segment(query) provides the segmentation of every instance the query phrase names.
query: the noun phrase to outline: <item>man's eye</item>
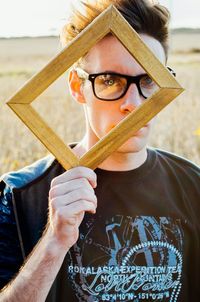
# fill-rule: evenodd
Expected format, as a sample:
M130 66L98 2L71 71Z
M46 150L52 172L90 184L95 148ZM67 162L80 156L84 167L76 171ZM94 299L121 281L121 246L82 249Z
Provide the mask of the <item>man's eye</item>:
M143 87L150 86L154 85L155 84L153 80L148 76L144 76L144 78L143 76L140 82L140 83Z
M104 83L106 86L111 86L115 84L115 83L114 79L107 79L109 80L105 80Z
M116 83L116 79L115 79L109 75L103 75L99 77L99 79L102 83L103 84L106 86L112 86Z

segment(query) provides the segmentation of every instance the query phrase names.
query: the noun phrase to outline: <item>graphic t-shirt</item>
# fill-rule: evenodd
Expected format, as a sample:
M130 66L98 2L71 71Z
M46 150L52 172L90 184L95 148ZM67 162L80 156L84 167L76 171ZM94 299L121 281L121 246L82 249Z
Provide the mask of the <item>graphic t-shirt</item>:
M96 215L86 214L80 228L79 240L70 250L66 258L66 284L69 289L69 293L66 301L97 301L166 301L170 302L183 301L198 301L200 274L199 260L200 246L200 223L198 217L200 210L200 170L189 162L168 153L148 150L148 157L145 163L137 169L129 171L118 172L96 169L97 177L97 185L96 192L98 203Z

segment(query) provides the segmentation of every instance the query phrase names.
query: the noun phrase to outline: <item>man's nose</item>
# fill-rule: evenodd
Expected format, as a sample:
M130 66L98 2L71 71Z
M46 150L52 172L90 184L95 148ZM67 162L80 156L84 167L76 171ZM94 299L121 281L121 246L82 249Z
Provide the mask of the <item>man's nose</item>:
M127 112L131 112L141 105L142 101L142 97L140 95L137 87L136 84L131 84L126 94L123 98L123 102L121 104L120 108L121 112L125 113Z

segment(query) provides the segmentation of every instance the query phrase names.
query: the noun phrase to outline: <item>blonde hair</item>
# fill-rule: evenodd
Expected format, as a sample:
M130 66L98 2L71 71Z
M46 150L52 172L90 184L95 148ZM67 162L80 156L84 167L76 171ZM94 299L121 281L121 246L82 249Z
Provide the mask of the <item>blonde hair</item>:
M153 37L161 43L164 49L167 58L168 54L169 27L170 14L167 8L159 4L158 1L150 0L73 0L73 4L70 10L70 14L66 23L61 32L60 36L62 45L64 46L74 38L90 23L111 4L114 4L120 12L134 29L139 33L147 34Z

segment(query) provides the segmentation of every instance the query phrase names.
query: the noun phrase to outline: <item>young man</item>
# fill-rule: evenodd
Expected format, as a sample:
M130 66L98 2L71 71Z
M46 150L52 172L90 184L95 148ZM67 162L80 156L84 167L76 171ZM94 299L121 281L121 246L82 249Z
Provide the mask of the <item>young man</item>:
M200 209L200 169L187 160L163 151L147 148L148 137L154 122L153 120L136 133L94 171L84 167L77 167L66 172L55 159L48 157L21 171L8 174L3 177L1 184L1 272L1 283L4 288L0 296L0 301L16 302L35 301L136 301L198 301L199 294L200 266L199 258L200 246L200 225L198 217ZM141 67L114 36L108 35L90 50L88 54L80 61L70 73L69 80L70 89L73 96L84 108L86 119L86 134L80 143L71 146L78 156L82 155L124 118L144 102L147 97L157 89L154 83ZM84 15L76 11L63 31L62 39L70 40L111 3L115 4L120 11L164 65L167 59L168 15L167 9L150 1L141 0L121 1L102 0L88 5ZM129 86L127 80L131 77L132 81Z

